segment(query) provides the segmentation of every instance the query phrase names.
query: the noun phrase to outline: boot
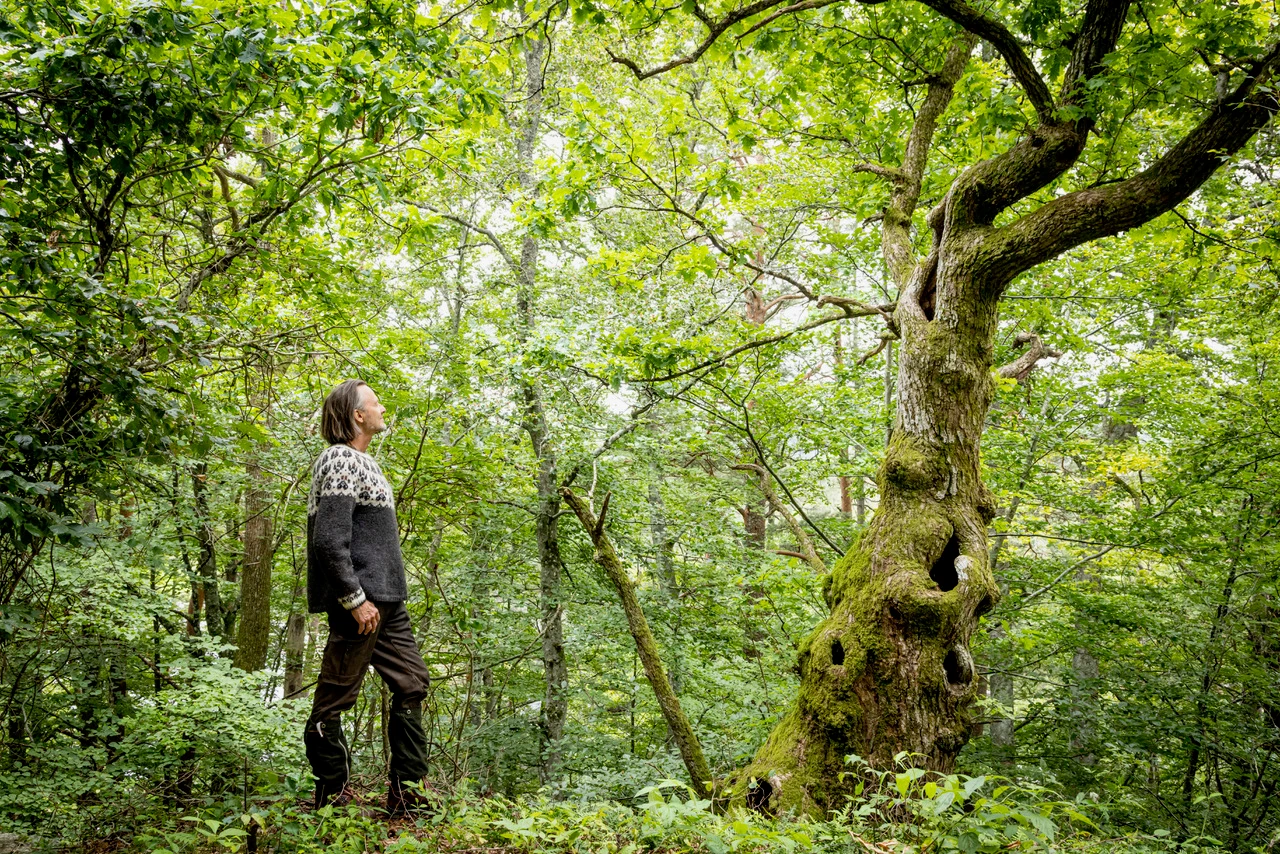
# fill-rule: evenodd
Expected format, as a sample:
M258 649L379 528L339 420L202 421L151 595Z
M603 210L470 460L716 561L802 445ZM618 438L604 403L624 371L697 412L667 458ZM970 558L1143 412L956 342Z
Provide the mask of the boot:
M315 809L331 804L338 807L343 807L350 803L354 794L349 784L349 751L339 718L308 720L304 735L306 753L316 780Z
M437 792L425 779L402 781L392 776L389 785L386 810L390 817L399 817L412 813L429 814L436 811Z
M330 806L340 809L349 805L353 800L355 793L351 786L345 783L336 789L332 786L318 781L315 788L314 803L314 809L318 810L325 806Z

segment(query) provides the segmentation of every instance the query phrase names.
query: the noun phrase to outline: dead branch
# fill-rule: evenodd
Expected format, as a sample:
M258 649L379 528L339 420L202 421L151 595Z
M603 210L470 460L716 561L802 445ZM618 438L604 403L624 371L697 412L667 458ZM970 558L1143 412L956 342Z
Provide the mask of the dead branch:
M825 564L817 554L812 540L791 511L779 498L771 485L772 474L761 465L753 463L745 463L732 466L733 470L754 472L760 476L755 482L773 510L781 515L799 545L800 552L778 552L803 559L819 574L826 574L827 570Z
M1056 349L1046 347L1038 335L1028 332L1020 332L1015 339L1015 346L1020 347L1030 344L1028 351L1014 361L1003 366L998 369L998 376L1007 379L1013 379L1021 383L1027 378L1040 360L1046 358L1059 358L1064 354Z

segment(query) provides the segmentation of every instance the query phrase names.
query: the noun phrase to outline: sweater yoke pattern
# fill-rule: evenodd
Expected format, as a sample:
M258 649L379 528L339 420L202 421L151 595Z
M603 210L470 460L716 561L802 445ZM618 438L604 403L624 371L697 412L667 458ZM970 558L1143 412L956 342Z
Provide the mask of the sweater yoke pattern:
M312 486L308 499L308 516L314 516L317 512L319 500L326 497L349 497L362 506L394 509L394 493L376 461L370 456L345 445L331 445L317 458L312 471Z

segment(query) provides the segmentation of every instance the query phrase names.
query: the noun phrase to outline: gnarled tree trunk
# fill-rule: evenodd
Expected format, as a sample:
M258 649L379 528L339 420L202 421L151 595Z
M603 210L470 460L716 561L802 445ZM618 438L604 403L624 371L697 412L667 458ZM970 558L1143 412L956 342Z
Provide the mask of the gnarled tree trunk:
M986 530L994 503L979 474L979 439L991 396L994 313L977 284L960 269L944 269L937 283L937 314L932 318L908 292L900 302L896 317L902 336L898 373L899 391L895 429L879 476L880 508L856 546L835 567L824 592L832 611L801 646L798 664L802 682L797 700L741 777L760 786L751 801L812 813L837 805L853 784L840 781L847 754L859 755L876 767L891 767L896 753L910 750L915 765L947 771L969 735L976 684L968 645L979 615L993 606L999 594L988 567ZM909 289L918 297L933 276L926 263Z
M880 507L856 547L837 564L824 591L832 612L802 645L798 665L802 680L797 700L736 783L735 795L755 805L820 814L844 803L854 784L845 757L855 753L881 769L892 767L899 752L911 753L911 764L948 771L970 734L970 706L977 689L968 643L981 614L995 603L999 592L989 568L986 526L994 514L993 498L980 476L980 436L991 399L994 340L1000 296L1015 276L1080 244L1141 225L1182 202L1272 117L1279 105L1274 91L1263 85L1280 61L1280 42L1259 54L1234 92L1223 94L1195 128L1146 170L1120 182L1066 193L997 228L998 214L1057 179L1079 159L1094 125L1084 94L1089 80L1107 72L1103 60L1117 45L1130 0L1090 0L1085 7L1057 101L1010 31L972 7L944 0L923 1L968 31L955 40L939 72L930 79L899 168L867 167L894 186L883 220L884 256L901 290L892 322L901 337L895 424L879 475ZM909 234L933 131L978 37L988 40L1005 60L1038 115L1039 123L1009 150L966 169L926 219L932 232L932 252L917 264ZM1048 352L1034 335L1022 336L1030 351L998 372L1020 380ZM1064 118L1072 107L1082 118Z

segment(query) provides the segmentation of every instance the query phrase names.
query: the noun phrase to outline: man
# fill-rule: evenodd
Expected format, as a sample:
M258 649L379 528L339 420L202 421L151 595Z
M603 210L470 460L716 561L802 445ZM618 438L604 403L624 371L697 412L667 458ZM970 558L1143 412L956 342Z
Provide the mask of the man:
M421 719L421 705L430 677L417 645L405 604L407 590L392 490L376 461L365 452L374 436L385 430L384 409L373 390L361 380L347 380L332 390L323 403L320 431L330 446L313 463L307 522L308 600L311 613L326 612L330 631L304 737L307 756L316 779L315 806L345 805L351 801L349 749L341 727L340 714L355 705L366 670L371 663L390 688L392 695L388 732L391 755L387 811L394 816L428 804L418 788L427 773L426 738Z

